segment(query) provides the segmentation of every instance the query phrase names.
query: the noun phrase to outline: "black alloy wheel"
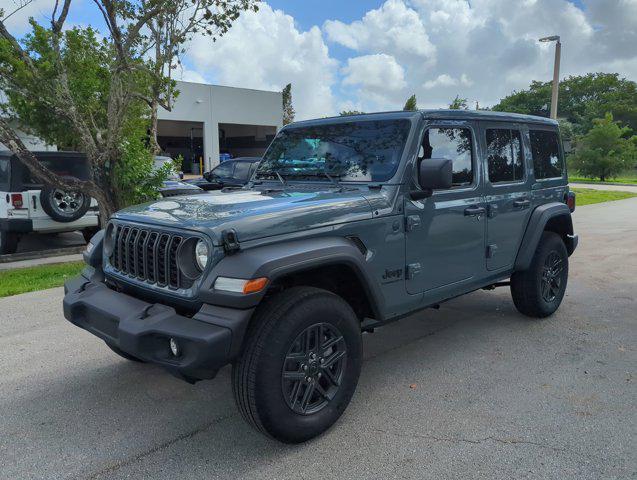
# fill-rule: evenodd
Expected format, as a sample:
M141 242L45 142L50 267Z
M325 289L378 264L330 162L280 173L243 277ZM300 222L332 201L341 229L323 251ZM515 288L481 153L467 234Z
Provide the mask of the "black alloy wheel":
M317 323L307 328L295 338L286 356L281 377L282 381L283 394L287 404L294 412L304 415L311 415L325 408L338 392L346 366L347 358L347 348L343 336L336 327L327 323Z

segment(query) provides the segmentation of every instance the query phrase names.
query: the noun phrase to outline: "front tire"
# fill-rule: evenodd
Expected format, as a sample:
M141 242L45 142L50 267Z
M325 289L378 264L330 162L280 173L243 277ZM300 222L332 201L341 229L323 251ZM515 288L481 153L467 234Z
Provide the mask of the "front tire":
M309 287L294 287L277 294L260 307L253 321L241 356L233 366L233 390L236 404L244 419L257 430L285 443L299 443L320 435L337 421L349 403L355 390L361 369L362 355L360 324L352 309L343 299L328 291Z
M511 292L514 303L519 312L529 317L542 318L552 315L559 307L565 293L568 277L568 253L561 237L554 232L546 231L543 233L529 268L524 271L515 272L511 277Z

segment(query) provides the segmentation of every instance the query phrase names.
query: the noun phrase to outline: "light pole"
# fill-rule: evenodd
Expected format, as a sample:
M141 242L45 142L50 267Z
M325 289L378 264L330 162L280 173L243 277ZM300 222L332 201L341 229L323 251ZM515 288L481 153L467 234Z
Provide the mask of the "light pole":
M546 37L539 39L540 42L549 42L556 41L555 55L552 88L552 95L550 113L550 118L557 119L558 92L559 86L559 75L561 55L561 47L560 36L556 35L552 36Z

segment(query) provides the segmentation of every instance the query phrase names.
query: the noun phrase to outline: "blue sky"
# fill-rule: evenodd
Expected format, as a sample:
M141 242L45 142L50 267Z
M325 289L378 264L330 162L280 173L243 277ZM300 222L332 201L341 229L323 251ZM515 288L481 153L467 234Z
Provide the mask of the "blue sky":
M563 41L562 76L609 70L632 79L637 78L637 0L280 0L262 2L260 12L242 15L227 35L214 44L206 37L192 38L178 77L187 80L280 91L290 81L298 118L330 115L344 109L371 111L401 108L406 98L415 92L420 108L445 107L457 95L468 99L470 104L491 105L512 91L527 87L532 80L547 80L551 78L553 46L536 42L540 36L559 34ZM27 16L33 15L42 22L47 22L54 0L37 0L9 21L9 29L20 36L27 28ZM69 17L70 24L89 25L102 29L103 25L92 0L74 0Z

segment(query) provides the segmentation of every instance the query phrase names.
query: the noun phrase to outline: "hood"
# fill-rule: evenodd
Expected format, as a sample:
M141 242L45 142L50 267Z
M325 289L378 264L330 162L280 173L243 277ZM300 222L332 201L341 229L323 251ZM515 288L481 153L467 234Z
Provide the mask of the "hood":
M372 214L370 204L358 189L340 192L332 190L307 190L297 191L289 188L284 191L237 190L213 191L203 194L174 197L127 208L117 213L115 217L119 219L180 228L187 228L211 233L216 242L224 229L234 228L240 241L246 241L258 238L277 235L371 218Z

